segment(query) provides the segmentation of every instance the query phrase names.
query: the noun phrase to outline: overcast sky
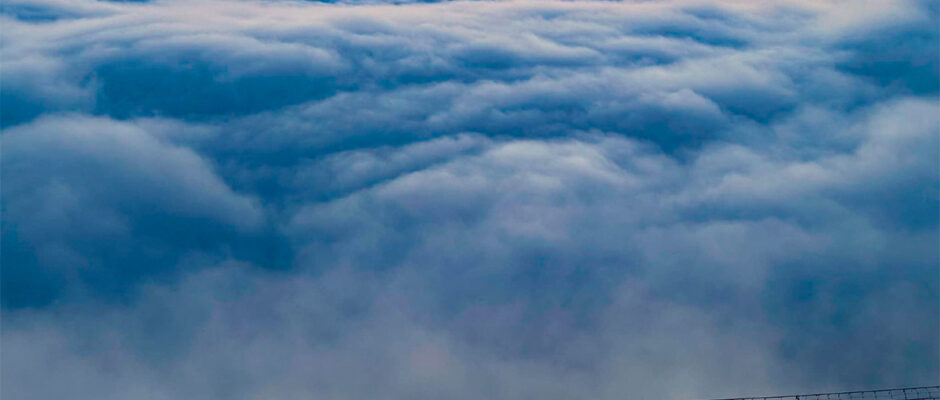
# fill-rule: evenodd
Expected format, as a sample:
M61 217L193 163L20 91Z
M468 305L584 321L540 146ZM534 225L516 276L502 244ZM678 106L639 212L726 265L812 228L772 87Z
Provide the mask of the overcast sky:
M583 1L529 0L430 2L182 1L4 0L0 17L0 123L2 130L2 383L3 400L44 399L688 399L930 385L940 380L940 163L940 7L935 0L701 1Z

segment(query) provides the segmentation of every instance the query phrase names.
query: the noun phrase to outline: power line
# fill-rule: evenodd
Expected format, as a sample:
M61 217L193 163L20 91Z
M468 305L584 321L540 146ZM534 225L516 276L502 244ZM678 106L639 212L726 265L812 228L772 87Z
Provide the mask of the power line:
M822 393L791 395L785 395L757 397L745 397L722 399L714 399L717 400L940 400L940 386L923 386L921 387L914 387L890 389L857 391L845 392Z

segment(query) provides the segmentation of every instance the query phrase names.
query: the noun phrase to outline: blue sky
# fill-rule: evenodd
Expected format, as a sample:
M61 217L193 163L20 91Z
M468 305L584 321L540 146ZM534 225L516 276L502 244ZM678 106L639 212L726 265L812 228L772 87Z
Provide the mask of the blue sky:
M402 2L5 0L0 13L0 124L2 128L2 398L9 399L678 399L936 384L940 372L940 235L939 7L933 1L542 1Z

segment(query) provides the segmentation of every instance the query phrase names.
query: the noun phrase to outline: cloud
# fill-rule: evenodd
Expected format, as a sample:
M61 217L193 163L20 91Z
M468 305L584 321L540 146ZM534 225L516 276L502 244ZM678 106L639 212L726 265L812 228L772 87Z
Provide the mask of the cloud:
M441 2L430 4L281 2L125 2L12 0L2 10L3 266L3 396L13 398L533 398L694 398L925 384L938 375L938 284L938 74L936 5L923 1L874 2L602 1Z
M398 300L399 292L383 291L351 320L349 311L336 313L337 294L359 304L358 296L345 290L351 287L361 288L363 277L334 272L316 279L300 278L285 281L247 273L244 269L229 265L223 270L210 270L188 278L176 290L151 289L134 313L84 310L100 316L96 323L63 315L44 320L17 321L22 328L5 336L7 366L14 362L20 367L5 371L6 377L22 384L5 386L5 395L34 395L54 397L77 391L99 398L174 398L179 396L241 398L311 396L330 398L369 397L398 398L433 398L445 395L471 399L483 396L514 397L534 393L553 399L585 394L608 399L636 384L639 375L653 379L657 372L631 361L642 356L647 367L690 368L685 362L699 362L723 346L703 347L698 354L686 353L692 344L702 345L741 338L748 329L721 332L709 316L682 306L655 303L637 288L623 288L624 297L611 304L604 328L572 339L571 344L556 351L568 353L566 362L546 363L536 355L508 358L496 348L469 344L444 326L423 322ZM506 348L518 340L542 337L547 331L519 335L520 307L480 307L461 315L457 324L486 334L505 333ZM658 383L634 392L650 398L660 395L684 395L721 381L722 372L716 369L711 382L684 380ZM766 364L762 354L740 351L746 360L717 355L728 360L729 372ZM55 328L55 323L70 320L75 331L90 335L81 343L75 342L76 335ZM43 385L34 379L55 370L59 380L73 385ZM184 343L166 346L197 323L199 328L185 335ZM563 330L565 316L559 312L549 318ZM648 329L673 333L655 339L643 331ZM112 327L107 335L93 334L104 327ZM620 317L624 312L635 316L628 322ZM642 354L655 350L656 361ZM653 316L641 310L658 310ZM622 374L626 380L611 379Z
M128 276L133 277L167 267L158 264L179 256L167 253L169 249L211 247L227 236L250 233L261 228L266 217L257 200L236 193L215 175L210 165L192 151L162 142L135 125L102 118L74 115L44 117L34 122L6 130L3 135L4 167L4 252L9 263L4 267L4 300L16 304L42 294L50 283L41 281L46 274L62 277L90 275L102 285L117 290Z

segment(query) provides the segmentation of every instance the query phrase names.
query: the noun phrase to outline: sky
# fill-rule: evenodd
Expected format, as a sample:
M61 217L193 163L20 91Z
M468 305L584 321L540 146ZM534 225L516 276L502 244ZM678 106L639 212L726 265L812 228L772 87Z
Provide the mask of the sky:
M4 0L0 12L0 148L2 152L2 240L0 398L17 399L693 399L931 385L940 382L940 5L932 0L697 1L495 0L427 2L398 1L174 0L112 2L85 0Z

